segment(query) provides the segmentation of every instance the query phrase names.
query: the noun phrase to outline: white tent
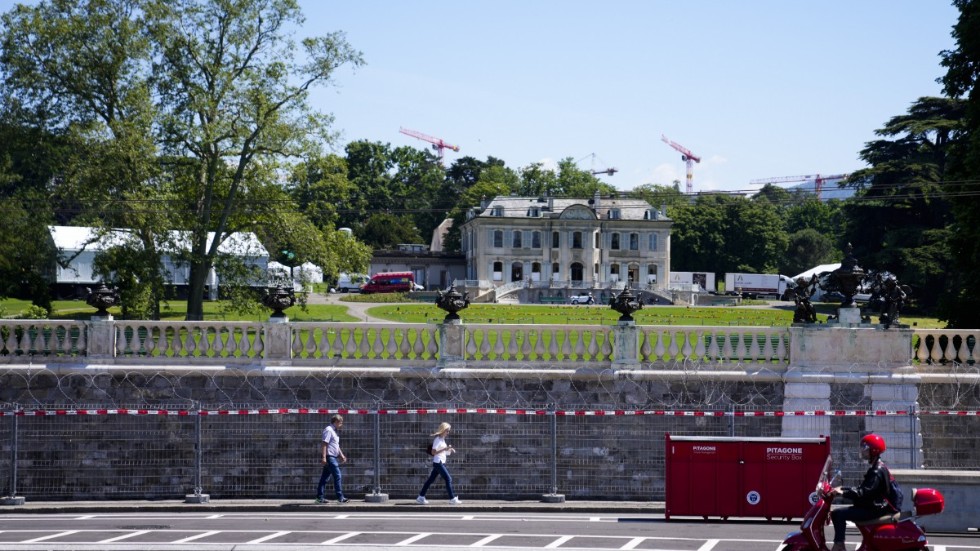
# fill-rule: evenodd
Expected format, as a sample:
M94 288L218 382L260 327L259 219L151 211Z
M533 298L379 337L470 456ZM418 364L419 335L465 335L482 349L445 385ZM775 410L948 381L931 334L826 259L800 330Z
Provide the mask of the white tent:
M294 280L300 281L304 279L309 283L323 283L323 272L322 268L310 262L305 262L298 267L294 274Z

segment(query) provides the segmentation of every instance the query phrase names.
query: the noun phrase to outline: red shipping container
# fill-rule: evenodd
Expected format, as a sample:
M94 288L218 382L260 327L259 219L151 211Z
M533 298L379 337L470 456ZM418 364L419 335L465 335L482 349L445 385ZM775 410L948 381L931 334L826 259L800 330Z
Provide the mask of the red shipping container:
M752 517L792 519L802 517L810 507L814 487L830 451L830 437L810 438L741 438L672 436L668 433L666 437L666 492L665 517L680 516L721 517Z

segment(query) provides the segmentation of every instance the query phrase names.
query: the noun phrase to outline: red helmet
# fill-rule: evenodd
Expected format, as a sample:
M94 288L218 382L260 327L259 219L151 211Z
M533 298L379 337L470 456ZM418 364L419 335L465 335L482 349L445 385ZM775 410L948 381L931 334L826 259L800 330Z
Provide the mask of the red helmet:
M874 434L869 434L865 436L861 440L862 445L867 446L873 455L881 455L886 449L886 444L884 440L881 436Z

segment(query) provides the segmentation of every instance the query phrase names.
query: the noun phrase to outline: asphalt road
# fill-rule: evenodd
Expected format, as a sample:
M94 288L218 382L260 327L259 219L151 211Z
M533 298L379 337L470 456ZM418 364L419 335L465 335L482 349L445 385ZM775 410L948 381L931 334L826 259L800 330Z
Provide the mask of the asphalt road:
M555 549L577 550L742 551L776 550L787 533L797 528L791 523L750 521L665 521L661 515L649 514L554 513L518 511L508 512L475 512L435 509L412 511L369 511L319 510L312 508L289 512L171 512L165 511L100 513L0 514L0 548L6 551L31 550L124 550L294 551L329 548L372 551L402 549L474 550ZM929 536L932 551L959 551L980 550L980 537L975 536ZM850 549L856 548L857 533L849 533Z

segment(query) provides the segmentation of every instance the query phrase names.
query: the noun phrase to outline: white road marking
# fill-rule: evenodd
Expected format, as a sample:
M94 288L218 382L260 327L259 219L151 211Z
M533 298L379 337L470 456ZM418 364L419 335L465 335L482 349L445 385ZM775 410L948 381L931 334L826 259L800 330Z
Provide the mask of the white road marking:
M361 534L363 532L348 532L348 533L338 536L330 540L325 541L320 544L322 545L330 545Z
M415 542L431 535L430 533L420 533L401 541L394 544L396 546L407 546Z
M467 520L465 521L473 520L475 517L472 515L468 515L461 517L461 520Z
M133 532L112 538L102 540L96 543L110 543L119 541L133 537L145 534L152 532L148 530L142 530Z
M250 541L246 542L246 544L258 544L290 533L292 532L286 531L279 531L257 539Z
M20 543L36 543L63 536L71 535L79 532L79 530L71 530L57 533L28 540L24 541Z
M712 551L719 542L719 540L715 539L709 539L696 551Z
M545 546L545 548L552 549L559 547L573 538L573 536L563 536Z
M85 516L80 516L75 520L86 520L91 519L96 517L96 515L83 515Z
M171 542L173 544L186 543L221 533L221 531L208 531L199 534Z
M624 550L628 550L635 549L639 544L643 542L647 538L641 537L636 537L631 540L618 549Z
M501 534L494 534L486 537L478 541L471 544L470 547L482 547L499 538L503 535Z
M336 520L341 520L350 518L350 515L348 514L340 514L342 515L337 515L333 518Z
M221 514L216 514L212 515L205 517L207 519L218 519L223 517L225 515Z

